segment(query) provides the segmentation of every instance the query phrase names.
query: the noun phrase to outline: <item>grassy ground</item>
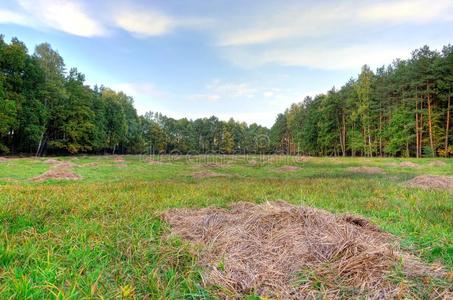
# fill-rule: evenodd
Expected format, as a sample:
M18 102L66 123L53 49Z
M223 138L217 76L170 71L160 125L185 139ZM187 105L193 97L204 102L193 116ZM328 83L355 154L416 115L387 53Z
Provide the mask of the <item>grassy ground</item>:
M85 298L104 298L199 299L209 298L209 291L203 288L194 250L179 240L164 238L168 228L158 217L159 212L171 207L226 206L233 201L246 201L259 202L282 199L292 203L309 205L335 212L354 212L369 218L386 230L400 237L402 245L428 262L439 261L449 270L453 270L453 192L424 190L407 188L401 183L419 174L453 175L453 160L443 160L444 166L432 166L429 159L413 160L420 168L402 168L396 165L400 159L338 158L313 158L306 162L298 162L280 157L271 162L261 163L259 158L253 158L258 164L249 164L245 157L228 158L211 167L204 166L197 158L167 158L164 164L148 164L139 156L125 156L125 163L115 163L111 157L95 157L57 158L72 161L76 166L72 169L84 179L77 181L56 181L36 182L29 180L52 167L44 159L22 158L0 162L0 299ZM385 169L386 174L353 174L345 169L352 166L377 166ZM190 175L195 172L208 170L225 176L196 179ZM302 168L292 172L278 171L280 165L296 165Z

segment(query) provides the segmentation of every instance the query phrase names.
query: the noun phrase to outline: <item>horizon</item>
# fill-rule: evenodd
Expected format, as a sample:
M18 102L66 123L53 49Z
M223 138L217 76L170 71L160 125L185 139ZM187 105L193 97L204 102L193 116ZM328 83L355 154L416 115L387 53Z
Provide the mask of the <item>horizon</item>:
M33 52L35 45L46 41L63 56L68 70L75 66L84 74L89 85L102 85L132 96L138 113L159 112L169 117L194 119L215 116L222 120L233 119L250 124L255 123L270 128L278 115L292 104L302 101L305 97L325 93L333 87L339 88L359 73L362 65L367 64L373 69L390 64L395 58L408 59L412 51L425 45L438 50L449 43L453 32L453 3L449 1L365 1L358 4L348 1L316 3L312 1L290 1L283 4L276 1L255 2L233 6L224 1L207 4L202 1L192 1L177 5L167 1L156 1L151 5L142 0L126 3L101 1L94 4L87 1L38 1L18 0L0 4L0 22L6 41L16 36Z

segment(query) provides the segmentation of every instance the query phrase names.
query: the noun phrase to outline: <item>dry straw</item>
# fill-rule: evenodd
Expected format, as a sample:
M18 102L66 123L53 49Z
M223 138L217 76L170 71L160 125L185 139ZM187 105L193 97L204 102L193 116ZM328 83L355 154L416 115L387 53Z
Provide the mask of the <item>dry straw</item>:
M202 245L199 260L205 271L203 278L204 286L217 287L217 296L227 299L236 299L248 294L253 293L273 299L300 299L325 297L329 299L355 297L382 299L398 297L412 297L408 288L387 278L403 262L402 272L407 276L423 274L423 276L443 276L442 272L426 265L407 254L400 252L395 238L381 231L374 225L360 217L348 215L335 215L325 211L301 206L294 206L284 202L273 202L259 205L247 203L236 203L228 210L216 208L190 209L172 209L166 212L161 217L171 225L173 235L178 235L191 242ZM431 297L446 295L447 291L431 290Z

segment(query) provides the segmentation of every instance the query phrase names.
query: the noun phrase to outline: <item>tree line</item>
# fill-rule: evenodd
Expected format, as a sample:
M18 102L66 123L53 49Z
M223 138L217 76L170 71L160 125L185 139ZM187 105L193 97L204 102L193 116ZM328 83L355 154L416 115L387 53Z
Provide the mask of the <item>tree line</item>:
M300 152L311 155L354 156L412 156L416 157L453 156L453 128L451 130L453 82L453 46L447 45L440 51L435 51L426 46L414 51L410 59L405 60L397 59L392 64L378 68L374 73L366 64L356 79L351 79L339 89L333 88L325 94L305 98L301 103L294 104L283 113L279 114L271 130L271 134L273 145L286 153Z
M103 86L91 88L85 84L85 76L74 67L67 71L63 58L47 42L36 46L34 53L30 55L24 43L14 37L9 44L0 35L0 154L34 154L39 156L46 154L107 153L113 154L154 153L193 153L220 152L224 153L269 151L269 143L261 142L261 138L269 135L269 129L256 124L249 125L231 119L226 122L214 117L189 120L185 118L177 120L158 113L149 112L142 116L137 114L132 98L120 91L118 92Z
M374 73L366 64L356 79L351 79L339 89L333 88L325 94L305 98L301 103L295 103L283 113L278 115L271 129L255 124L248 125L234 120L222 121L215 117L192 120L185 118L177 120L158 113L150 112L139 116L134 107L132 98L120 91L115 91L104 86L91 87L86 84L84 75L75 68L67 70L63 58L47 42L36 46L33 54L29 54L25 44L14 37L9 44L0 35L0 154L33 154L38 156L48 154L106 153L113 154L156 153L272 153L343 156L453 156L452 106L453 82L453 46L446 46L440 51L431 50L426 46L413 52L412 57L406 60L397 59L392 64L378 68Z

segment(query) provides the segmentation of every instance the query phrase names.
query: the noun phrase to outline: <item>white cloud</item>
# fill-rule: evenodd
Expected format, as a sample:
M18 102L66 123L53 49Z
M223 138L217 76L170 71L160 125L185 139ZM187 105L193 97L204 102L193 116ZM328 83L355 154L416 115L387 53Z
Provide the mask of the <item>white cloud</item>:
M111 84L109 87L114 90L119 92L120 91L124 92L127 95L133 97L135 106L139 114L143 114L149 111L157 111L162 112L164 108L162 105L166 104L162 100L166 99L169 95L168 93L159 89L154 85L150 83L144 82L125 82L121 83Z
M179 28L187 28L201 30L213 21L206 18L178 16L173 16L151 8L136 7L128 5L126 6L116 8L112 13L113 19L112 21L113 25L126 31L140 38L163 35L170 33Z
M243 97L250 98L254 96L256 92L255 88L253 88L250 84L246 83L233 83L223 82L219 80L215 80L207 86L207 89L211 91L216 94L223 96L236 97Z
M422 32L418 35L401 39L402 31L393 37L395 25L408 26L429 24L453 20L453 0L410 0L358 1L345 0L341 1L312 3L304 2L287 5L283 4L263 11L253 18L240 19L228 28L216 28L214 33L217 39L217 45L224 57L241 67L250 68L268 64L291 66L302 66L319 69L356 69L365 63L374 67L389 63L396 58L407 58L412 50L425 44L436 46L446 43L445 35Z
M264 64L271 63L290 66L304 66L321 69L340 69L357 68L365 64L376 66L389 63L397 57L406 57L411 53L404 47L400 48L392 46L387 47L377 44L367 44L365 45L341 46L333 46L326 45L325 47L315 46L288 48L278 48L266 51L257 56L256 63Z
M284 39L296 42L304 38L315 38L331 36L338 34L342 35L350 29L361 27L364 31L368 26L376 26L376 23L384 28L390 25L404 23L417 24L422 22L451 20L453 11L453 0L398 0L374 1L354 1L347 0L327 2L314 3L300 2L295 5L280 4L278 8L274 8L259 12L259 17L242 19L226 28L216 28L217 46L244 46L269 43Z
M0 23L9 23L16 24L25 25L28 23L26 18L24 15L8 10L4 9L0 9Z
M88 14L85 7L76 2L67 0L37 0L33 1L29 0L19 0L20 5L32 21L33 25L40 24L43 26L78 36L88 37L99 36L105 34L105 29L102 24Z
M0 9L0 23L11 23L28 26L37 29L42 29L49 28L70 34L85 37L106 36L110 29L122 29L137 37L147 37L167 34L171 32L176 28L188 28L200 30L212 21L205 18L191 17L177 17L168 15L164 13L148 7L139 7L129 3L121 6L112 4L108 2L101 9L97 9L96 14L90 14L87 6L83 5L80 0L17 0L16 10Z
M127 82L125 83L117 83L110 86L113 90L121 91L133 97L145 96L152 97L165 97L166 93L160 90L153 85L154 84L146 83Z
M191 100L200 100L205 101L214 102L220 99L221 97L220 95L214 94L210 94L200 93L198 94L194 94L189 96L188 98Z
M229 46L248 45L264 43L277 39L286 37L291 36L292 31L291 28L266 28L262 29L252 29L238 32L230 34L226 34L221 40L218 45L221 46Z
M426 22L446 19L450 19L453 7L453 2L449 0L404 0L402 1L390 1L369 5L360 10L358 14L359 20L377 22L375 21L398 23L406 22L415 23Z
M153 11L135 10L129 10L125 9L127 10L122 10L116 13L115 20L115 25L133 34L144 37L148 36L152 36L161 35L170 32L176 25L175 20L161 13Z
M247 83L237 83L225 82L215 79L210 83L206 86L203 92L187 96L189 100L203 100L212 102L221 100L239 98L253 98L257 92L256 88Z

